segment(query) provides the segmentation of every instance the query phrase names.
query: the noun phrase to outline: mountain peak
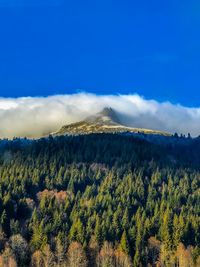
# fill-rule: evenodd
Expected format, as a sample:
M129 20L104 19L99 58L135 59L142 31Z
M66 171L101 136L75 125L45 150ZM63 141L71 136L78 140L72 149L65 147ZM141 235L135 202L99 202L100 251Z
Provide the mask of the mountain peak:
M120 124L120 121L115 111L110 107L104 107L103 110L94 115L90 116L85 119L86 122L104 125L116 125Z
M168 133L164 133L159 131L147 129L144 129L128 127L122 124L119 119L117 113L113 108L109 107L104 107L101 111L94 115L92 115L88 117L82 121L73 123L71 124L65 125L57 132L52 135L58 136L56 135L77 135L81 134L102 133L138 133L155 134L168 135Z
M114 113L116 112L110 107L105 107L98 113L104 115L105 116L109 116L113 114Z

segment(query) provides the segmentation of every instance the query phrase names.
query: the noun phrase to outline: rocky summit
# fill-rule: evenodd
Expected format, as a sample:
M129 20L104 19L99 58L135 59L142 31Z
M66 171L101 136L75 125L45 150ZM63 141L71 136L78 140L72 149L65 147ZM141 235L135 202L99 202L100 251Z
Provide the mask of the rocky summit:
M143 133L148 134L169 135L168 133L155 130L148 129L142 128L136 128L127 126L122 123L119 118L116 111L113 108L109 107L105 107L103 110L94 115L90 116L79 122L74 123L66 125L64 125L61 129L54 133L53 132L53 136L66 135L78 135L96 133Z

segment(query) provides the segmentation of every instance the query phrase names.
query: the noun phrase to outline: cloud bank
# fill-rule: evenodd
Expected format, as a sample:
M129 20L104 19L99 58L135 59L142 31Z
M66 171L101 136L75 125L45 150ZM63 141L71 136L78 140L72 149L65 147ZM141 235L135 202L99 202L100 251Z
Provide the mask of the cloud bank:
M105 107L111 107L118 112L121 120L126 125L134 127L141 127L165 131L173 133L177 132L185 134L189 132L194 136L200 135L200 108L193 108L185 107L179 104L175 105L169 102L160 102L153 100L148 100L136 94L130 95L99 95L84 93L77 93L79 94L63 95L58 95L46 97L34 97L12 98L0 98L0 138L25 137L39 137L58 130L63 125L79 121L90 115L95 114Z

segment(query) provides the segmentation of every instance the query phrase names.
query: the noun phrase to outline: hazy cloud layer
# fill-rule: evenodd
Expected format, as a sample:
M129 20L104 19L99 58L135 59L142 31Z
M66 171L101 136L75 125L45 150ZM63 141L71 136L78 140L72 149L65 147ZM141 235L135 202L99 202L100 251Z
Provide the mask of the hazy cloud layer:
M173 133L175 132L187 134L189 131L193 136L200 135L200 108L190 108L179 105L174 105L169 102L160 103L154 100L147 100L138 95L106 95L98 96L93 94L79 93L80 94L66 95L61 95L45 97L5 98L0 98L0 137L2 138L6 137L11 138L14 136L21 136L36 137L44 135L57 130L63 125L81 120L88 116L97 112L106 107L111 107L118 111L121 120L124 124L135 127L141 127L161 130Z

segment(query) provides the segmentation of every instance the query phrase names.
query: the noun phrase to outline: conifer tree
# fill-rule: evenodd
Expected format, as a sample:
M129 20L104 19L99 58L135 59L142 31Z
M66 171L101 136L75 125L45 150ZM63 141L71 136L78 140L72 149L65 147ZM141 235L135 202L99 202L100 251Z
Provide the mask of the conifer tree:
M130 251L129 244L127 237L125 229L124 231L121 238L120 245L121 248L123 252L127 255L129 255Z

